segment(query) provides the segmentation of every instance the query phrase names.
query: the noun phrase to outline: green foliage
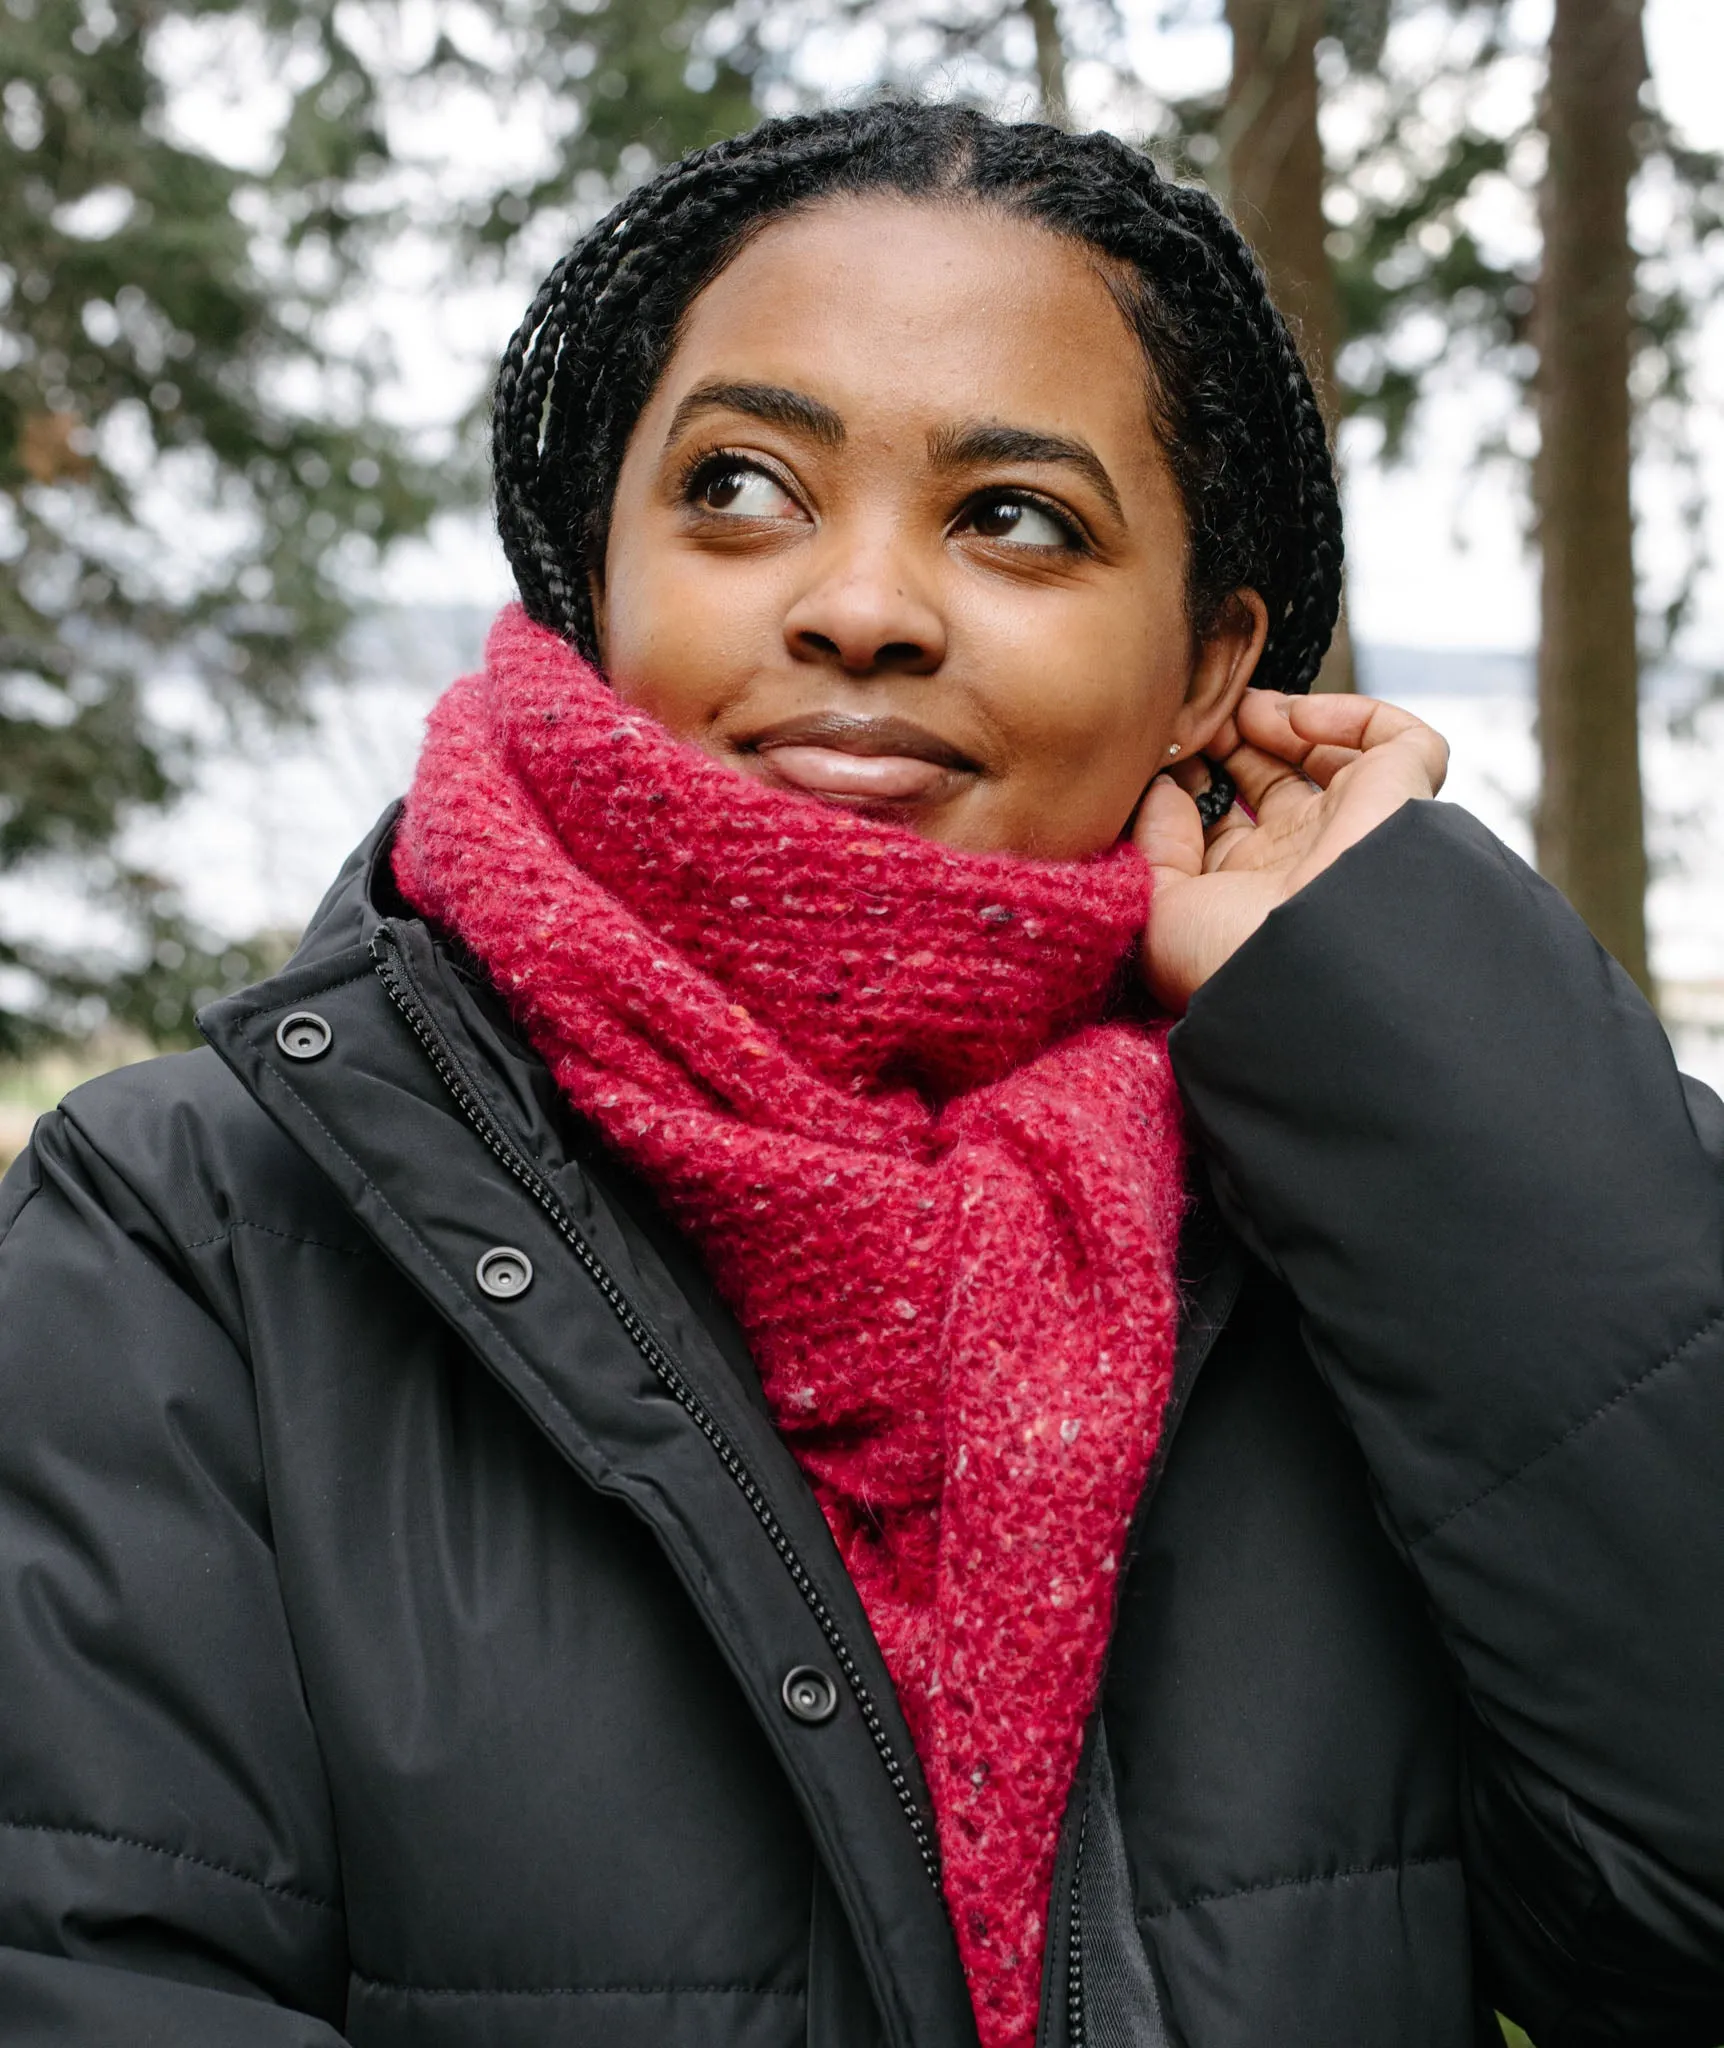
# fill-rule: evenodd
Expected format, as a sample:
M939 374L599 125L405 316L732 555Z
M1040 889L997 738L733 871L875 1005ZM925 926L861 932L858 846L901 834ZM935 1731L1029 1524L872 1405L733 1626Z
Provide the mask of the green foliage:
M1531 131L1531 121L1506 134L1477 127L1469 109L1494 66L1527 53L1507 42L1502 0L1329 0L1327 40L1319 45L1320 85L1327 106L1345 103L1347 142L1325 142L1329 250L1341 313L1343 350L1337 367L1343 408L1350 417L1375 419L1383 429L1385 460L1401 457L1433 369L1460 351L1517 367L1532 304L1531 267L1486 248L1473 225L1476 204L1492 179L1514 183L1525 174L1516 148ZM1220 174L1222 94L1171 103L1164 132L1168 144L1200 177ZM1446 17L1449 33L1415 62L1391 61L1390 27L1416 12ZM1467 110L1447 123L1431 111L1438 104ZM1406 345L1421 324L1428 338L1421 350Z
M0 1062L21 1060L64 1038L83 1039L97 1029L109 1034L117 1027L165 1050L198 1044L195 1011L228 989L245 985L281 967L292 948L290 935L265 933L237 942L203 930L187 918L172 889L153 876L108 865L102 895L118 913L129 940L122 951L88 950L74 960L55 950L0 936L0 965L17 971L51 992L51 1004L0 1013Z
M351 278L360 219L348 196L358 164L381 153L364 119L366 91L328 17L314 21L326 58L319 77L295 96L277 163L267 175L238 171L164 133L164 95L149 58L155 6L108 12L12 0L0 20L6 120L0 154L0 234L7 301L0 317L0 516L14 569L0 602L7 667L34 678L33 716L8 718L6 754L35 751L55 782L54 756L132 730L134 759L109 792L154 797L171 777L126 697L127 684L170 649L216 688L282 708L292 705L308 661L332 649L353 608L341 560L420 526L433 503L428 483L368 411L365 366L346 364L316 335L317 321ZM225 530L202 539L184 531L183 509L151 502L175 483ZM11 859L53 834L52 820L9 816L4 844ZM65 830L88 839L114 812L95 801L66 818ZM252 218L268 220L279 246L273 275ZM239 15L240 6L192 5L180 13ZM285 396L297 384L310 386L310 402Z
M101 1008L158 1035L184 1034L189 997L252 969L251 955L192 930L160 883L111 857L129 819L169 804L185 785L197 748L152 717L155 685L179 678L221 707L293 718L310 676L341 673L342 643L378 554L473 486L472 470L450 461L436 467L378 412L375 395L390 367L343 316L364 291L368 265L401 226L402 164L391 147L392 96L466 80L508 104L547 92L548 160L533 180L443 200L433 166L431 215L411 222L441 245L505 253L524 222L561 209L575 230L616 187L686 147L746 125L753 114L747 38L729 55L702 49L716 9L684 0L500 0L479 55L462 46L474 12L440 5L429 59L390 69L404 16L384 0L0 0L0 716L0 877L45 860L72 864L125 930L125 943L98 965L0 933L0 1054L48 1030L83 1030ZM238 64L243 92L235 145L219 153L189 137L175 115L187 68L204 62Z
M1488 253L1468 220L1468 205L1487 179L1508 177L1513 139L1464 129L1445 137L1424 165L1405 146L1398 130L1419 97L1416 89L1396 94L1397 105L1369 150L1335 168L1349 222L1330 231L1329 243L1348 350L1340 369L1348 412L1382 424L1386 460L1401 458L1429 370L1463 343L1479 356L1507 364L1524 344L1533 301L1531 278L1520 264ZM1411 360L1396 347L1417 314L1430 315L1441 333L1440 345ZM1418 166L1402 188L1385 191L1363 173L1369 160Z
M46 855L81 857L110 844L129 816L172 800L189 754L151 721L144 682L169 670L194 679L219 700L291 714L309 668L333 659L353 610L355 572L394 537L420 529L436 501L432 480L367 406L372 366L344 360L320 330L379 224L362 212L363 185L383 160L369 85L339 33L335 8L191 0L169 9L139 0L8 0L0 16L0 550L9 571L0 583L0 873ZM268 169L242 170L176 136L156 48L166 25L219 18L283 58L292 41L300 83ZM30 973L22 1007L40 1024L82 1004L89 976L70 962L12 944L0 959ZM147 961L170 909L117 868L107 889ZM0 1006L0 1034L15 1037L28 1023L17 1000Z
M758 60L746 45L716 58L700 51L701 33L718 11L713 5L690 5L687 0L638 0L597 8L574 8L559 0L540 0L531 8L530 37L559 60L566 78L585 74L580 127L565 142L552 175L537 189L536 201L553 203L571 196L581 173L596 171L610 178L629 151L646 150L657 164L750 126L756 117L751 74Z
M1331 246L1347 341L1340 368L1348 411L1382 425L1384 460L1399 459L1434 372L1494 371L1505 394L1505 412L1479 439L1481 462L1509 455L1515 444L1510 422L1531 410L1537 358L1529 335L1539 269L1536 234L1519 251L1490 246L1476 224L1512 193L1532 224L1543 160L1537 110L1528 100L1519 124L1495 130L1479 127L1474 114L1505 68L1538 66L1543 52L1518 40L1501 0L1451 0L1452 34L1425 62L1378 82L1376 118L1362 142L1330 153ZM1650 107L1641 125L1639 194L1658 199L1663 214L1641 265L1635 304L1637 459L1659 463L1676 487L1665 491L1685 530L1688 551L1671 588L1660 597L1650 653L1666 655L1687 617L1705 560L1703 537L1706 501L1691 421L1691 353L1701 322L1718 294L1724 239L1724 158L1689 147ZM1433 104L1458 111L1445 129L1430 115ZM1424 346L1410 344L1422 324Z
M0 935L0 1045L27 1028L88 1017L98 981L129 1016L154 1015L158 949L220 964L223 950L180 928L158 884L107 858L129 818L173 802L196 752L150 716L161 677L189 678L219 704L293 717L308 676L339 671L344 635L377 553L475 485L471 466L429 458L383 420L373 400L388 367L343 316L398 230L524 279L621 189L686 148L747 126L758 110L820 97L796 56L812 30L886 30L878 85L978 94L1016 112L1034 104L1035 42L1023 0L495 0L484 9L436 0L410 17L394 0L0 0L0 843L0 877L42 860L82 861L131 935L102 975ZM1510 187L1528 211L1538 164L1531 108L1509 132L1481 122L1498 69L1539 60L1514 40L1507 0L1332 0L1321 60L1326 102L1351 110L1329 145L1331 245L1347 337L1339 367L1348 409L1380 423L1389 460L1403 450L1434 371L1481 366L1504 373L1511 404L1524 402L1537 243L1504 253L1478 226ZM1647 114L1647 173L1667 195L1670 226L1642 277L1638 385L1644 446L1687 471L1692 569L1667 604L1666 634L1679 626L1698 570L1702 503L1688 419L1688 351L1724 234L1724 170ZM444 181L435 158L407 165L393 141L399 107L477 90L534 137L529 168ZM175 119L188 35L207 53L244 50L269 103L225 156L191 139ZM1112 0L1059 0L1066 58L1155 123ZM1218 98L1164 109L1156 140L1202 175L1217 163ZM1448 31L1407 45L1396 24L1415 15Z
M531 177L501 185L462 209L458 222L473 246L505 252L528 224L547 215L568 220L572 233L619 190L684 152L747 128L758 117L753 90L762 55L757 38L742 21L716 42L713 32L727 11L712 0L500 0L489 16L494 40L480 53L469 48L447 12L419 78L434 85L471 84L508 102L527 92L549 93L542 110L547 148L544 162Z
M1349 66L1355 71L1374 72L1381 63L1392 11L1392 0L1328 0L1326 15L1327 32L1339 46Z
M1329 0L1330 41L1320 47L1321 84L1327 107L1344 110L1340 142L1326 137L1328 240L1342 316L1343 346L1338 371L1345 411L1382 427L1381 459L1400 460L1435 373L1488 370L1501 377L1510 413L1529 408L1536 361L1529 334L1539 265L1535 232L1515 248L1487 236L1480 223L1518 207L1532 228L1542 156L1536 106L1524 86L1543 64L1543 48L1523 38L1504 0ZM1691 559L1663 615L1665 646L1686 616L1698 572L1704 506L1689 419L1689 352L1700 322L1718 290L1717 252L1724 247L1724 159L1686 146L1666 121L1649 109L1642 131L1643 186L1658 186L1666 201L1657 259L1644 265L1637 305L1639 350L1635 389L1642 423L1641 452L1666 459L1683 477ZM1218 166L1222 98L1216 95L1169 105L1162 139L1200 176ZM1480 439L1481 460L1508 453L1507 419L1499 419ZM1389 30L1418 16L1425 34L1402 46L1389 41ZM1505 127L1483 125L1479 110L1514 106L1520 117Z
M1656 258L1641 263L1634 306L1639 342L1633 385L1639 416L1641 452L1657 455L1676 476L1675 508L1687 545L1683 571L1663 598L1652 653L1667 655L1690 614L1699 580L1708 564L1704 538L1707 498L1697 442L1691 430L1693 350L1701 323L1721 286L1720 258L1724 255L1724 156L1687 147L1663 117L1649 111L1641 135L1645 175L1661 183L1668 208Z

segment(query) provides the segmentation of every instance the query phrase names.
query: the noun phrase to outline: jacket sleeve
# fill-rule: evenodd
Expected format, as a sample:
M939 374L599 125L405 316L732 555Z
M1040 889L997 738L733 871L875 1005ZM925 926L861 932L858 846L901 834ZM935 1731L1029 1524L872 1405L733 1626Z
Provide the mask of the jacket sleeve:
M6 2043L106 2048L119 2041L171 2041L179 2048L327 2048L340 2040L348 1974L333 1828L271 1552L254 1402L244 1358L186 1286L173 1235L64 1111L46 1119L0 1190L0 2007Z
M1714 2048L1724 2037L1724 1108L1677 1072L1657 1018L1563 900L1462 810L1427 802L1406 807L1285 906L1202 988L1172 1039L1175 1064L1226 1210L1299 1301L1308 1347L1365 1452L1385 1526L1419 1580L1460 1675L1467 1720L1462 1815L1482 1987L1545 2048L1634 2041Z

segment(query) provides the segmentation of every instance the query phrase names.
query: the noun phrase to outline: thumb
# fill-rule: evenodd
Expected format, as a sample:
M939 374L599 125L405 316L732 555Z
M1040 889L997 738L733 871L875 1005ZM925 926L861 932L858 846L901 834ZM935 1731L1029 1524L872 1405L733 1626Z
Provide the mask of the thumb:
M1159 775L1151 782L1140 804L1132 835L1133 842L1156 873L1157 880L1196 877L1202 874L1205 848L1202 822L1195 802L1169 775Z

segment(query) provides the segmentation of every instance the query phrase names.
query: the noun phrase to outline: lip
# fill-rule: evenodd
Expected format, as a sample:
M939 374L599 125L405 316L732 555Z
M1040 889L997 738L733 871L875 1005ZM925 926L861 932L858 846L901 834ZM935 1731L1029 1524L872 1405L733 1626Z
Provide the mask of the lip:
M803 715L763 729L745 740L743 750L759 759L773 779L824 800L855 804L899 804L924 802L948 793L958 777L979 773L979 764L945 739L910 721L893 715L876 716L830 711Z

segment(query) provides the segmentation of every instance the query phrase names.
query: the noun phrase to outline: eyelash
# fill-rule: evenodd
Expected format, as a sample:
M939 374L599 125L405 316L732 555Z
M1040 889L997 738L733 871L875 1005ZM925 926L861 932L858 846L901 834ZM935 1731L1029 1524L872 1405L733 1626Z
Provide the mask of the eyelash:
M789 487L781 476L757 458L721 449L707 451L693 457L684 467L678 484L679 494L684 503L694 507L703 490L719 478L745 470L768 477L775 485L789 493Z
M980 508L987 505L1012 504L1034 509L1048 517L1066 536L1065 546L1057 549L1038 545L1034 551L1046 554L1059 553L1086 554L1094 552L1090 537L1073 514L1058 502L1024 487L997 487L979 492L966 501L964 512L971 517ZM1032 552L1031 547L1019 542L1022 552Z
M1035 552L1085 554L1093 553L1093 542L1076 517L1056 501L1024 487L997 487L977 492L965 501L962 516L969 516L985 505L1010 503L1030 507L1050 518L1068 538L1061 549L1041 547ZM757 458L724 449L706 451L691 458L682 471L678 487L682 502L694 508L703 490L719 478L745 469L765 476L788 493L789 487L775 471ZM1023 553L1033 551L1020 542Z

